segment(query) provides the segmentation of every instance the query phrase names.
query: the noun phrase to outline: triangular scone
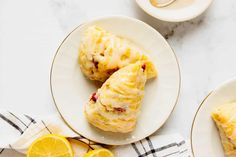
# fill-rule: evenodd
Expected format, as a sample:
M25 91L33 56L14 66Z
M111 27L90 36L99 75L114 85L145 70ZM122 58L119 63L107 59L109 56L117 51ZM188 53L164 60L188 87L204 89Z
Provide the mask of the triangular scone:
M227 157L236 157L236 103L228 103L230 104L226 104L219 107L212 112L212 117L216 123L219 130L222 143L223 147L224 147L225 155Z
M79 49L79 61L80 67L82 71L89 79L104 82L112 74L119 69L128 65L134 63L138 61L144 61L148 63L147 66L149 66L147 73L147 78L154 78L157 74L154 64L150 61L146 55L142 54L140 49L139 49L133 44L127 40L112 34L98 27L92 26L86 30Z
M138 63L131 64L119 70L112 75L106 81L98 91L91 96L90 101L86 104L85 111L86 116L89 122L93 125L105 131L117 132L124 133L131 132L135 127L138 115L140 111L140 106L142 99L144 95L144 87L146 82L147 76L147 69L146 65L140 62L136 62Z

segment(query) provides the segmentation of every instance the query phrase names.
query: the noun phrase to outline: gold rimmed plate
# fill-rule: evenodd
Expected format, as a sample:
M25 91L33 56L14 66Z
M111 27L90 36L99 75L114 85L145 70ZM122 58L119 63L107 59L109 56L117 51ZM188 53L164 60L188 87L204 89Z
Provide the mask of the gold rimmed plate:
M211 112L217 107L224 104L236 101L236 79L233 79L226 82L210 93L203 101L197 111L192 125L191 134L191 144L194 157L212 156L217 157L224 157L224 153L217 128L214 122L211 117Z
M178 63L174 52L164 38L153 28L139 20L122 16L113 16L111 17L106 17L90 21L83 24L78 27L69 34L59 47L54 59L51 70L51 90L54 101L58 110L62 117L69 127L79 134L96 142L113 145L121 145L134 142L144 138L152 134L162 126L168 118L176 105L179 93L180 85L180 73ZM152 60L158 70L158 78L148 81L145 90L145 95L142 106L137 125L134 131L128 134L121 134L102 131L90 125L87 121L84 115L84 105L88 102L89 96L99 88L99 85L87 79L80 70L78 62L78 50L81 38L86 28L93 25L98 26L114 34L127 38L145 50Z
M159 0L149 0L136 0L136 2L140 8L146 12L148 14L156 18L164 21L173 22L181 22L193 19L200 15L205 11L207 10L207 9L213 1L214 0L160 0L159 7L158 6L158 2Z

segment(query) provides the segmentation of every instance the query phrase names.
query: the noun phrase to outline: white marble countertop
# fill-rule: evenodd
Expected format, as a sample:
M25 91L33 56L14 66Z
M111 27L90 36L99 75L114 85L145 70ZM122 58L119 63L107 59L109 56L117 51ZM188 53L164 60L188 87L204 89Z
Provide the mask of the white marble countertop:
M182 86L179 101L173 113L165 125L158 133L163 134L178 132L186 138L189 138L192 121L195 113L199 105L206 95L213 89L226 80L236 76L236 52L235 48L236 42L235 38L236 34L236 0L221 1L215 0L205 14L191 21L180 23L169 23L156 20L145 13L136 5L134 0L102 0L98 1L90 0L42 0L38 1L26 0L17 1L11 0L0 0L0 108L18 112L22 112L33 115L47 115L56 112L50 93L49 82L49 75L51 62L57 48L65 36L74 28L86 20L102 16L113 15L125 15L137 18L146 22L155 28L166 37L175 51L180 63L182 79ZM5 151L2 156L6 156L16 157L21 155L11 151Z

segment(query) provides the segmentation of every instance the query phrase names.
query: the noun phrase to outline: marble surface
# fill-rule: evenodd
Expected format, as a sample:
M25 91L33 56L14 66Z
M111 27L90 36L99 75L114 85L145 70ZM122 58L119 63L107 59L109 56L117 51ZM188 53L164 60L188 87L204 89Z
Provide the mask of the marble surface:
M155 28L166 37L178 57L181 69L182 81L181 92L179 101L173 113L165 125L156 133L161 134L166 134L176 132L182 134L185 138L189 138L192 121L195 113L199 105L206 95L213 89L226 80L236 76L236 52L235 48L236 24L236 1L232 0L224 1L215 0L209 9L201 16L193 20L181 23L170 23L157 20L144 13L136 4L134 0L101 0L97 1L91 0L42 0L38 1L26 0L17 1L11 0L0 0L0 108L39 116L51 114L56 112L50 93L49 80L50 65L55 52L60 43L63 39L73 28L87 20L102 16L113 15L125 15L137 18L146 22ZM2 156L6 156L18 157L22 156L13 151L5 151Z

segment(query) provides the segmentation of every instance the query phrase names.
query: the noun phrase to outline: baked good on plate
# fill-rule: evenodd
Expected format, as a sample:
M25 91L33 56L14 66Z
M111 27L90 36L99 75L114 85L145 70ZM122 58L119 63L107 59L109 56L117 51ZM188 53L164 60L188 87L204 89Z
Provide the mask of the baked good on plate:
M144 87L147 79L147 75L148 67L145 65L149 63L137 62L138 63L131 64L117 71L111 75L97 92L93 94L88 102L85 107L85 114L89 122L93 125L105 131L125 133L133 131L135 127L138 115L140 111L140 107L142 99L144 95Z
M79 61L80 67L85 76L92 80L95 80L103 82L108 78L116 71L121 68L138 61L145 61L149 60L147 56L143 54L141 49L137 48L133 43L125 39L112 34L106 31L101 28L95 26L91 26L86 30L81 42L79 50ZM156 70L152 62L147 62L149 63L145 66L149 66L147 73L147 77L150 78L155 77L157 74Z
M212 117L214 120L219 130L220 135L222 144L225 152L225 156L228 157L235 157L236 155L236 102L232 103L230 103L222 105L215 109L212 113Z

